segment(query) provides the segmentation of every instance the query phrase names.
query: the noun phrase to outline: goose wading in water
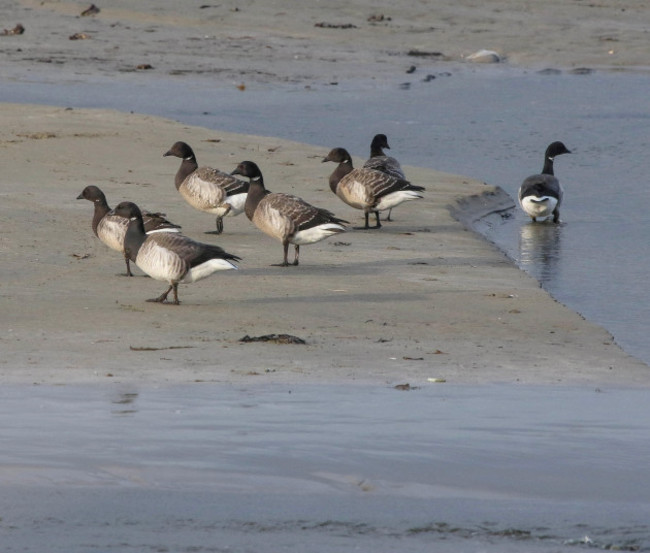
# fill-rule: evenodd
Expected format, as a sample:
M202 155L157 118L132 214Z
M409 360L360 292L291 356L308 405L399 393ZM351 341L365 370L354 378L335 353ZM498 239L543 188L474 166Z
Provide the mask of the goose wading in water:
M94 212L92 222L93 233L108 247L123 254L126 265L126 276L133 276L130 267L130 261L124 250L124 240L129 223L127 218L117 215L109 215L111 209L102 190L98 186L88 185L76 199L85 199L94 203ZM156 232L180 232L180 226L168 221L163 213L152 213L144 210L142 214L145 232L149 234Z
M372 139L370 147L370 157L364 164L363 168L370 169L374 169L385 173L396 178L406 181L406 177L401 165L397 159L384 153L383 148L390 149L386 134L377 134ZM392 208L389 210L385 220L391 222L391 218ZM424 187L419 187L411 185L415 190L424 191Z
M175 186L187 203L198 210L216 215L216 231L208 231L208 233L220 234L223 230L223 216L235 216L243 212L245 202L249 184L232 176L225 172L209 167L199 167L193 150L187 143L179 141L174 144L162 157L174 156L182 159L181 164L175 176Z
M283 248L283 261L279 266L288 266L288 252L289 244L294 244L295 250L293 265L299 265L299 250L301 245L314 243L339 233L345 232L347 221L335 217L333 213L324 209L313 206L297 196L284 193L273 193L265 189L262 173L254 162L244 161L237 166L233 174L250 178L250 186L245 205L245 212L249 220L262 231L268 235L281 241Z
M553 166L554 158L558 155L571 153L562 142L557 141L550 144L545 151L544 164L541 174L532 175L526 178L519 188L518 197L521 208L535 222L539 218L553 217L553 223L559 223L560 209L563 197L563 189L559 181L554 175L554 170Z
M423 198L422 192L424 188L374 169L361 168L356 170L353 166L350 154L343 148L333 148L323 160L323 162L331 161L339 164L329 178L330 188L342 201L354 208L363 210L365 217L365 226L361 229L376 229L381 228L379 212L393 208L404 202ZM369 213L374 213L376 217L376 224L373 228L369 226Z
M196 282L211 275L217 271L223 270L238 269L233 262L241 259L237 256L226 252L218 246L195 241L179 233L158 233L146 235L142 215L137 205L131 202L121 202L109 214L128 218L129 222L124 244L126 254L141 270L154 279L169 282L169 288L158 297L146 301L165 303L169 292L173 290L174 298L170 303L178 305L178 284Z

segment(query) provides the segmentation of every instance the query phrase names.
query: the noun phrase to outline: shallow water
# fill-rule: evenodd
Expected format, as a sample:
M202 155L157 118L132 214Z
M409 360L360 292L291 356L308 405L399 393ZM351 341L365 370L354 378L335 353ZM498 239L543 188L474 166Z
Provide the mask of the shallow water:
M494 217L486 220L480 229L559 300L612 332L620 345L630 353L650 363L650 303L645 283L650 261L650 219L645 212L650 124L650 75L633 73L543 74L499 66L472 70L442 64L439 70L405 76L406 83L357 82L335 86L251 85L242 93L233 86L216 88L213 80L194 77L161 77L130 74L107 78L50 71L28 72L0 82L0 100L82 107L104 107L160 115L193 124L236 132L276 136L323 146L324 155L332 146L344 146L356 156L367 157L371 135L381 131L388 135L393 154L404 163L467 175L504 188L514 199L522 179L541 170L545 146L559 138L574 152L556 159L556 173L566 188L561 226L531 225L517 208L509 218ZM316 162L314 181L325 179L328 173Z
M0 539L3 551L47 551L51 553L154 551L455 551L509 552L572 551L594 547L633 551L650 551L650 481L646 464L650 453L650 415L646 391L502 386L465 387L436 384L410 391L356 386L230 386L202 384L167 388L135 387L4 387L0 392L0 420L3 444L0 454Z

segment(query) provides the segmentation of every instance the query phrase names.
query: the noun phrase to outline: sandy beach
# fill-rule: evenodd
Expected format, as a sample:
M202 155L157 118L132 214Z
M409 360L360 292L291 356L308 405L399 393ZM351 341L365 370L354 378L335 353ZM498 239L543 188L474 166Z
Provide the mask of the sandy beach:
M648 368L622 352L607 333L553 300L534 280L513 266L501 253L454 218L449 210L469 218L511 201L483 183L412 167L407 169L412 181L427 187L426 199L401 206L381 231L354 231L301 249L301 266L285 268L269 266L281 260L282 245L261 234L244 216L225 219L225 232L217 237L203 233L214 226L213 216L195 212L181 200L172 183L178 160L161 157L174 141L183 139L194 145L198 159L231 171L243 159L253 159L261 166L268 188L293 193L359 224L361 214L345 206L327 189L327 177L334 167L320 162L327 151L278 139L224 134L138 114L14 105L3 105L1 140L6 160L3 190L3 248L2 310L5 321L1 375L3 383L82 383L135 380L156 383L245 380L398 383L421 383L432 377L454 382L586 383L645 384ZM88 183L102 187L111 205L128 198L148 209L165 212L189 236L219 245L243 258L239 268L181 288L181 306L149 304L145 300L162 292L165 284L142 276L123 278L124 261L95 238L91 230L92 204L75 198ZM306 345L240 343L241 337L286 333L305 339Z
M472 219L513 204L500 190L467 178L407 166L408 179L427 188L426 199L397 208L394 221L378 232L353 231L302 249L300 267L270 267L281 259L281 245L262 234L243 216L226 219L223 236L205 235L214 225L213 217L190 209L172 186L178 162L161 156L177 139L193 145L200 163L230 171L245 158L259 163L270 190L294 193L359 225L361 214L342 204L328 189L327 179L334 166L320 163L327 150L277 139L217 132L148 116L110 111L2 104L0 142L3 157L0 307L3 321L0 383L47 384L137 382L157 384L197 382L311 382L421 385L433 378L456 383L494 382L647 385L648 367L622 351L608 333L555 301L499 251L466 227ZM190 9L178 16L172 2L113 2L93 17L80 17L85 4L27 0L0 10L3 29L22 22L25 34L1 37L3 63L11 78L33 77L39 70L60 70L72 79L144 71L136 67L149 64L151 74L210 76L221 86L297 82L310 86L356 78L393 78L414 65L418 71L464 61L469 54L484 48L496 51L508 63L533 68L646 70L648 13L642 1L619 4L491 2L480 9L471 1L456 2L452 7L409 2L394 9L387 3L332 4L293 9L283 2L229 2ZM167 214L189 237L216 244L243 258L240 268L180 289L181 307L145 303L166 285L141 276L122 278L123 260L92 235L92 205L75 199L88 183L102 187L112 206L125 199ZM286 333L305 339L306 345L241 343L241 337ZM535 21L535 33L520 32L528 21ZM74 33L87 33L87 40L69 40Z

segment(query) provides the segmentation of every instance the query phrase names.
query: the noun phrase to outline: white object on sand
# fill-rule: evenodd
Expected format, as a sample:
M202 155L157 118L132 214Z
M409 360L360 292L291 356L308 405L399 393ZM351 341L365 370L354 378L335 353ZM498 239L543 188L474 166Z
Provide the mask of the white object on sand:
M499 54L494 51L490 50L482 49L468 56L467 56L466 60L475 63L498 63L502 60Z

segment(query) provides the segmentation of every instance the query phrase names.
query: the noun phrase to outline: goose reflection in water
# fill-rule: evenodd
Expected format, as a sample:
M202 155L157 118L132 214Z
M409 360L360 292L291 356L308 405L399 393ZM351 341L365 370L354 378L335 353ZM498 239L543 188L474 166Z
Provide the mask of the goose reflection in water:
M110 400L112 405L111 412L113 415L122 416L127 416L132 415L138 412L138 410L135 405L140 393L134 390L121 390L112 393Z
M562 224L536 223L531 223L520 226L519 247L519 263L520 267L537 279L544 288L558 276L558 265L561 253L561 240Z

